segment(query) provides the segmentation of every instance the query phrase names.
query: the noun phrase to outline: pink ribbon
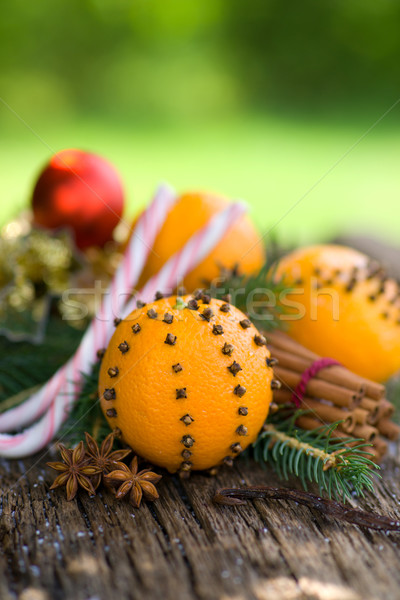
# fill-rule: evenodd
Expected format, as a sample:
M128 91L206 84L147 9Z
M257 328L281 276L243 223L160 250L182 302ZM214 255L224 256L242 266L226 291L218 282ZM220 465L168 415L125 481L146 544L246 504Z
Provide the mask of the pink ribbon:
M320 358L316 360L302 373L300 381L293 392L292 396L292 400L296 407L300 407L306 393L307 386L310 380L314 378L321 370L331 366L340 365L340 363L334 359L327 357L323 358Z

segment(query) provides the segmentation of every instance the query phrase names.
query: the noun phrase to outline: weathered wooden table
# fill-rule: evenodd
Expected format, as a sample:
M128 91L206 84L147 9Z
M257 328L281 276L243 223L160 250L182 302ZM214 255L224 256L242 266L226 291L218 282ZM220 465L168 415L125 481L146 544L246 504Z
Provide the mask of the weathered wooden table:
M107 599L179 599L340 600L400 599L400 534L372 532L329 520L314 511L290 503L255 501L244 507L217 507L210 500L218 487L263 484L282 485L270 470L264 471L253 463L238 462L232 470L226 468L214 479L198 473L185 481L166 475L159 486L161 499L134 511L127 502L116 502L108 492L102 492L93 500L83 493L73 502L66 502L64 490L48 491L53 475L45 465L50 456L26 460L1 462L1 506L0 600ZM400 519L400 455L388 459L382 473L383 478L376 486L376 498L371 495L357 504Z

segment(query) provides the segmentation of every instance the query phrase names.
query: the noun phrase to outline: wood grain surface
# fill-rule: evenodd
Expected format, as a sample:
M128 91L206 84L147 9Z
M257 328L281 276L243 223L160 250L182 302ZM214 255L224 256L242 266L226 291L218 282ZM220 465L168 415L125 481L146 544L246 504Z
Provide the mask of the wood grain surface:
M219 507L212 504L211 499L217 487L250 484L283 485L269 469L263 470L252 462L238 461L233 469L225 468L214 478L199 473L184 481L165 474L159 486L161 499L133 510L125 501L116 502L108 491L90 499L83 491L73 502L66 502L64 489L48 492L54 474L44 465L52 456L48 455L25 460L1 462L0 538L0 599L5 600L59 600L147 599L178 600L182 599L333 600L390 600L400 598L400 533L377 533L332 521L304 507L284 502L255 501L243 507ZM376 483L376 494L354 503L365 509L400 518L399 456L396 448L382 469L382 479ZM296 481L285 483L295 487Z

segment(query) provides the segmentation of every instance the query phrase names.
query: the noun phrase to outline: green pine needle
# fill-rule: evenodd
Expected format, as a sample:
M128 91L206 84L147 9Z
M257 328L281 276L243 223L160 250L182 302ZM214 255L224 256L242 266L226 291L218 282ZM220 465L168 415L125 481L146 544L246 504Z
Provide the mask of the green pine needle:
M281 316L284 311L279 299L282 292L287 291L287 287L283 282L282 278L278 278L276 274L278 263L273 255L265 264L257 274L250 276L238 275L235 270L221 273L221 277L216 284L210 286L207 291L212 297L221 298L226 294L230 294L232 304L247 314L256 326L266 331L283 327Z
M330 497L345 500L351 497L353 492L358 496L362 496L365 490L373 491L373 475L377 465L368 458L368 445L362 439L345 440L331 436L340 422L321 427L311 431L301 429L295 425L296 418L308 411L294 411L283 407L269 419L269 423L253 445L253 455L255 460L261 464L270 463L280 478L288 479L289 475L294 475L300 479L303 488L307 490L307 482L317 484L321 493L325 492ZM360 442L351 448L346 445L347 441Z
M0 413L20 404L36 391L67 361L74 352L79 343L82 336L82 331L72 328L57 315L53 314L48 323L44 342L39 345L26 342L11 342L0 335ZM73 446L83 439L85 431L91 433L96 440L101 442L110 430L101 410L97 394L99 367L101 363L96 363L90 374L83 374L84 385L74 405L72 412L59 433L58 438L69 446Z
M47 326L46 335L43 343L39 345L26 342L11 342L4 337L0 335L0 413L20 403L40 384L45 382L68 360L75 350L82 336L82 332L71 327L58 316L52 315Z
M74 404L74 406L68 418L57 436L59 440L69 447L73 447L85 438L85 432L90 433L95 440L99 443L109 434L111 430L105 418L101 409L98 393L98 380L101 361L98 361L93 367L90 374L84 375L84 384Z

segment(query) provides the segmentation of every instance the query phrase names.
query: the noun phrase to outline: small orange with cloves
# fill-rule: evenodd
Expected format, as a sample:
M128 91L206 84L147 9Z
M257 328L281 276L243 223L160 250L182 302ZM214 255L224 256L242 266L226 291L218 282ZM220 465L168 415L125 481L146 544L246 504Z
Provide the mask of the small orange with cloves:
M272 395L271 388L273 373L265 338L242 312L229 303L199 293L193 296L161 298L135 310L125 319L118 324L102 360L99 382L102 409L111 427L120 429L123 442L130 446L134 452L154 464L182 474L209 468L222 463L231 464L233 459L255 440L266 419Z
M167 261L200 229L217 213L227 208L229 201L222 196L208 192L192 192L182 193L167 215L166 219L157 236L138 285L139 290L146 281L156 274ZM187 275L182 282L188 293L208 285L226 271L234 270L243 275L248 275L259 272L265 261L265 251L262 238L247 215L243 215L231 226L222 238L206 257Z
M280 260L276 273L278 277L282 277L290 292L284 299L289 334L299 342L321 356L329 356L339 361L347 368L364 377L383 382L400 369L400 291L398 283L387 276L381 266L366 255L347 247L336 245L317 245L296 250Z

